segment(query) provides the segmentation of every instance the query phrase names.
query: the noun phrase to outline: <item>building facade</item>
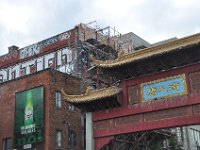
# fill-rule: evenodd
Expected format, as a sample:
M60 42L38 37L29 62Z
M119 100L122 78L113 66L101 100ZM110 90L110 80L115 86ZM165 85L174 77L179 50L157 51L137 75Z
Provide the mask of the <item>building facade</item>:
M0 113L1 117L0 132L1 137L0 145L2 149L36 149L40 150L59 149L70 149L71 145L72 149L81 149L81 137L82 133L81 118L81 112L76 108L71 108L72 106L68 102L63 101L61 91L62 89L70 93L79 93L80 80L76 78L59 72L51 69L47 69L38 73L26 76L4 83L0 85L1 101ZM32 105L32 111L28 113L26 109L31 103ZM28 93L32 93L31 98Z
M82 47L76 47L80 40L78 40L78 26L73 29L68 31L26 47L20 49L16 46L9 47L9 53L0 57L0 118L0 149L6 150L17 149L38 149L36 150L64 149L75 150L84 149L84 129L83 131L84 122L80 110L76 108L72 105L62 100L61 90L71 93L80 93L80 86L81 80L78 76L81 74L82 67L80 56L76 54L81 51ZM76 73L77 77L73 76L71 76Z

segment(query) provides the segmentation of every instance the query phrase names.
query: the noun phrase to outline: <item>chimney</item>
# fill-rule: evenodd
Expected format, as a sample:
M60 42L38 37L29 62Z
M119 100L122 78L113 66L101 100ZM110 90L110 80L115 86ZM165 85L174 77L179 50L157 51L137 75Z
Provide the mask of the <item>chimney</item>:
M19 49L20 48L14 45L13 45L9 47L8 48L8 52L10 53Z

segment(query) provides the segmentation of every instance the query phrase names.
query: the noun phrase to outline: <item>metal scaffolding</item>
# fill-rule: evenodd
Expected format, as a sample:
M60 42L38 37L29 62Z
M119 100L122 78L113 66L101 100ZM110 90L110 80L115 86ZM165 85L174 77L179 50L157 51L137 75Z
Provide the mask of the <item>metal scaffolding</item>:
M174 150L170 144L170 141L173 140L177 143L176 139L176 135L172 132L171 133L171 129L159 129L161 130L148 131L136 133L131 133L118 135L116 136L100 149L101 150Z

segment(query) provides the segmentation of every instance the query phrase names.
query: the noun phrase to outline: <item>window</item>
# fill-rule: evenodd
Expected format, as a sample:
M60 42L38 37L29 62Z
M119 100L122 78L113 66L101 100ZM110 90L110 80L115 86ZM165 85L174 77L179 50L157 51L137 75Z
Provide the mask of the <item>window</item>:
M61 130L57 130L56 133L56 145L57 147L61 147L62 145L62 131Z
M75 149L76 141L76 133L72 131L69 131L68 144L68 150L74 150Z
M73 104L69 104L69 110L71 111L75 111L75 108Z
M193 144L196 146L200 146L200 131L193 129L191 129L191 133L193 137Z
M179 143L183 143L183 134L182 127L177 127L176 130L177 140Z
M55 103L56 107L61 107L61 92L57 92L59 91L55 92Z
M12 148L12 143L11 138L7 138L3 140L3 150L11 150Z
M166 138L163 142L163 147L164 149L168 149L169 147L169 140L167 139Z
M21 72L21 76L27 75L26 74L26 69L24 69L22 68ZM13 79L15 75L15 72L12 73Z
M3 77L4 76L0 75L0 83L4 82L3 81Z

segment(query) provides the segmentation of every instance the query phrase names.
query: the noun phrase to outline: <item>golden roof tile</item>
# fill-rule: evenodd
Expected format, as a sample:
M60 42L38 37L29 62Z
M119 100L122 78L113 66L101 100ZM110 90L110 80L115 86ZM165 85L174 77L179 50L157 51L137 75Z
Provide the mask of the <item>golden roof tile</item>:
M91 62L98 67L103 68L111 68L116 67L136 61L154 56L163 54L179 49L179 50L184 48L185 47L194 45L200 43L200 33L179 39L163 44L146 48L136 51L129 53L123 53L119 54L117 59L113 60L109 60L105 61L97 60L95 58L91 58Z
M91 87L87 88L86 92L84 94L78 95L69 95L67 94L62 90L64 100L65 100L72 103L82 103L98 100L102 100L102 99L114 96L121 92L121 88L114 86L110 87L96 90L92 90Z

